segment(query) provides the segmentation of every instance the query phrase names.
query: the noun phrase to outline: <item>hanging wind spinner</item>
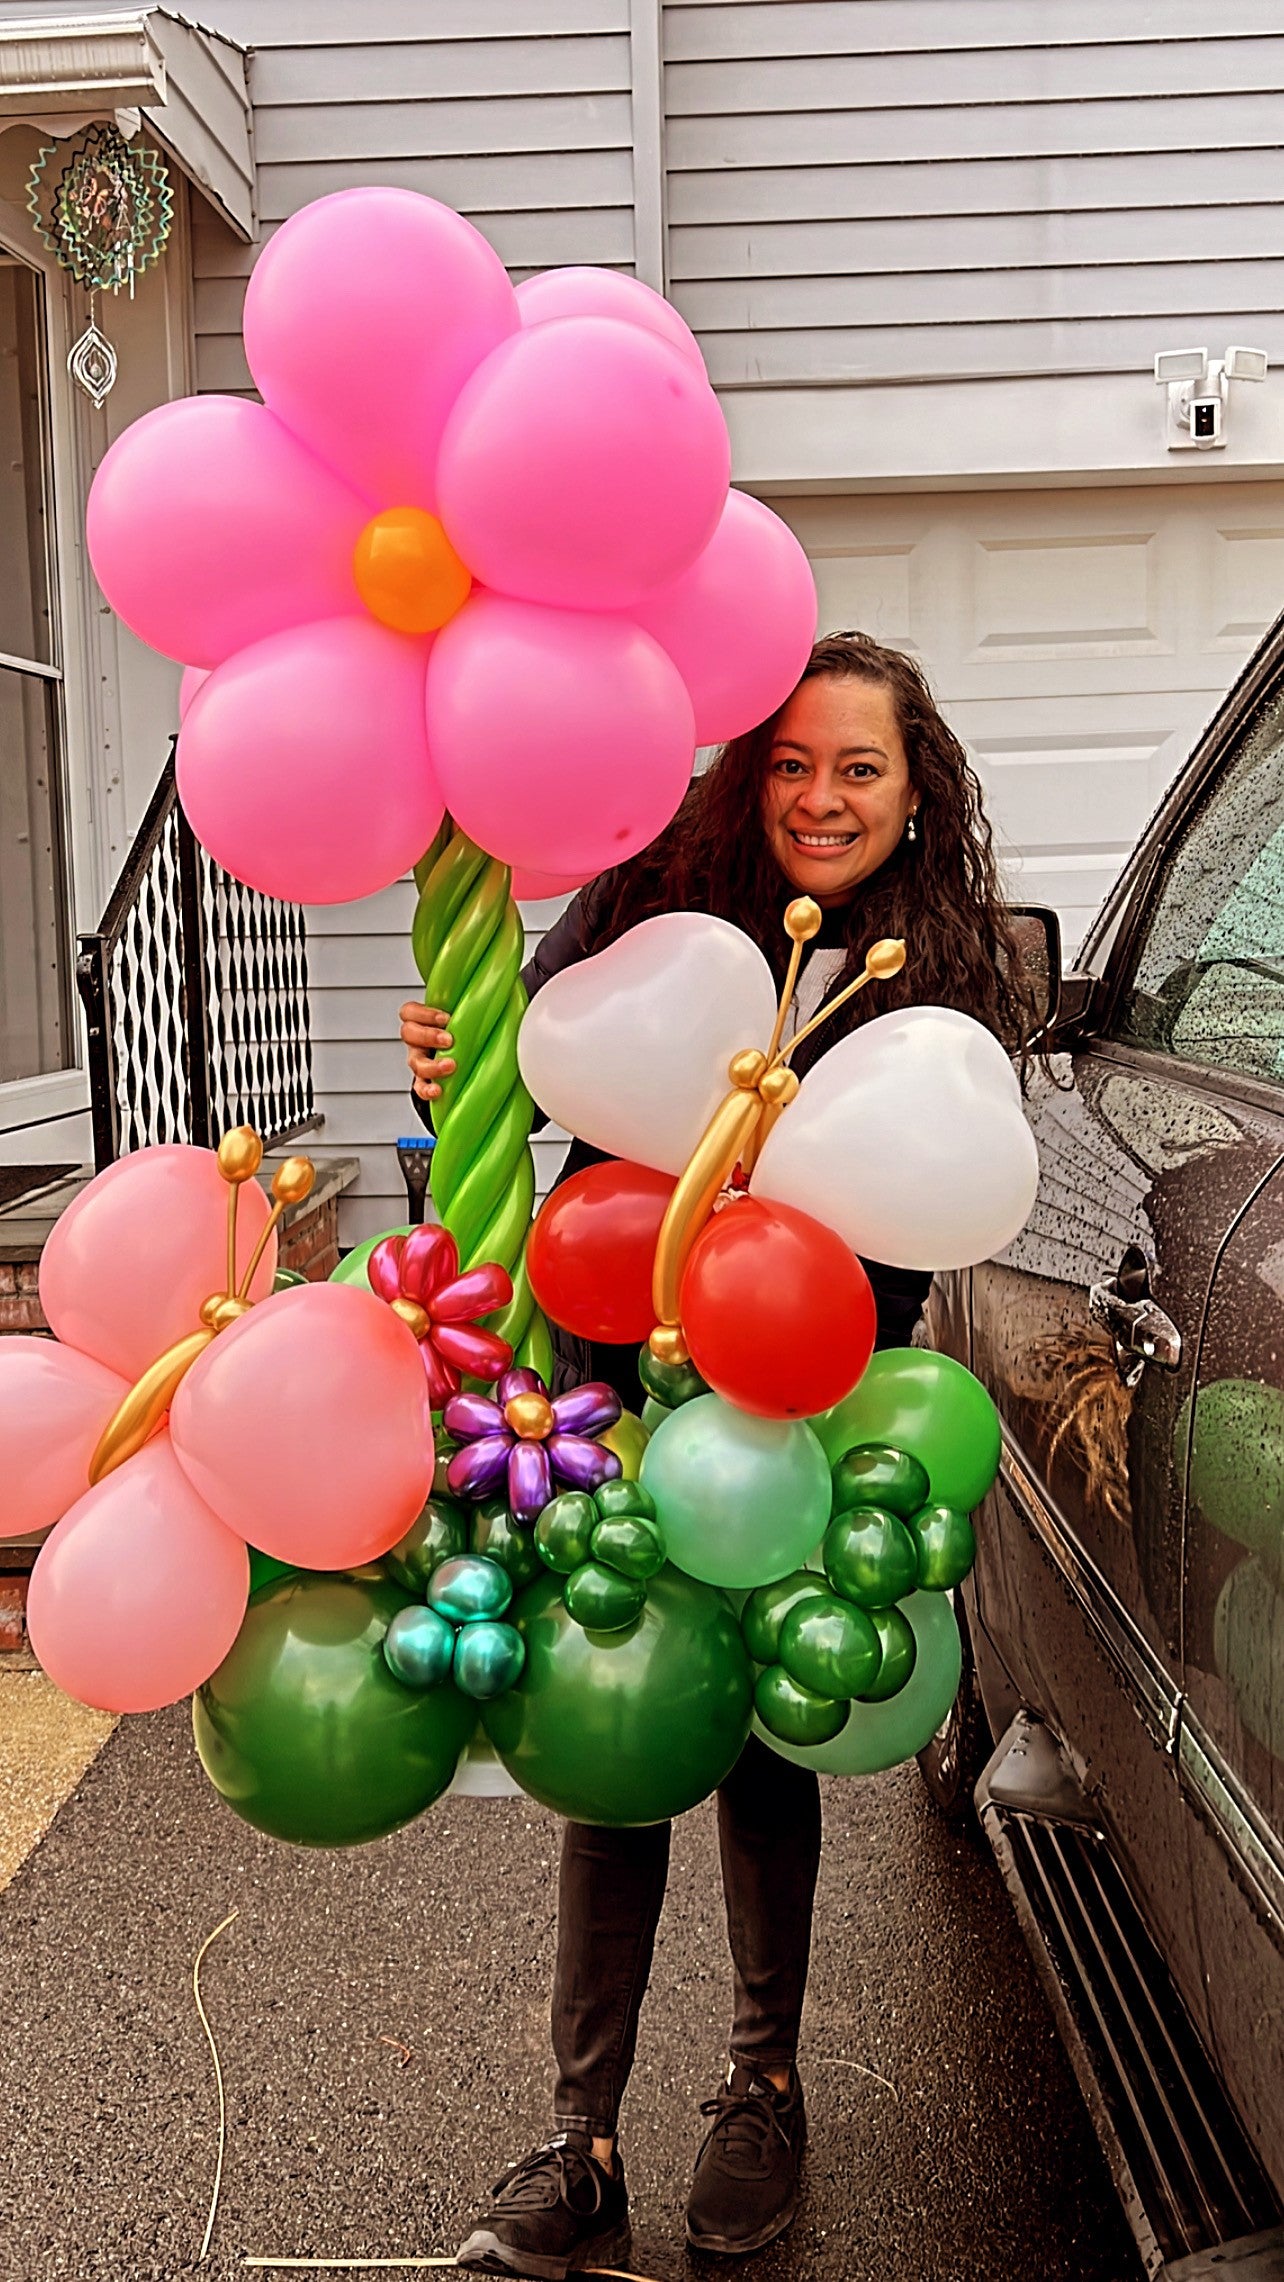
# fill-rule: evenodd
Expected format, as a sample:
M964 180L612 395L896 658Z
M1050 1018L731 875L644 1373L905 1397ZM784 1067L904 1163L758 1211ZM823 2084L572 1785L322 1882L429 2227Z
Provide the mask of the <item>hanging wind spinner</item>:
M42 148L29 176L27 203L44 244L90 295L89 324L68 353L67 371L99 409L116 380L118 366L115 349L97 325L97 293L118 293L126 284L133 297L135 279L160 257L170 233L174 205L166 166L157 151L147 147L132 149L114 124L101 121L70 141Z

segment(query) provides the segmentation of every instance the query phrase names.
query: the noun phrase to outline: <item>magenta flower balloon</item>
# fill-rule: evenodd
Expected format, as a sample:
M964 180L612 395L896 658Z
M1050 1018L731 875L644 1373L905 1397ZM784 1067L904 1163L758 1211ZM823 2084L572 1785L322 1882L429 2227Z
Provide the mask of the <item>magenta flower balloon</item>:
M391 1235L375 1246L366 1266L371 1288L396 1309L416 1337L434 1412L460 1391L462 1373L488 1381L496 1379L513 1363L509 1342L484 1328L476 1319L507 1305L513 1297L512 1279L500 1263L482 1263L461 1275L456 1241L444 1227L428 1223L407 1236Z
M497 1384L495 1400L474 1393L452 1397L443 1410L443 1427L460 1445L447 1464L447 1485L454 1494L477 1500L504 1494L515 1519L531 1525L559 1487L592 1491L622 1473L620 1458L591 1438L618 1419L623 1405L614 1390L603 1382L587 1382L551 1400L543 1378L527 1367L508 1370Z
M635 280L587 269L552 272L515 290L487 240L451 209L411 191L359 187L316 201L286 222L261 253L245 296L244 345L263 403L207 395L160 406L116 439L96 475L87 513L90 556L107 599L136 634L189 668L179 746L179 791L200 838L225 868L268 893L303 902L343 901L385 888L420 856L444 812L501 862L561 882L585 878L645 846L674 814L708 725L760 719L789 695L814 629L814 588L796 540L768 509L729 493L729 438L693 335L669 305Z

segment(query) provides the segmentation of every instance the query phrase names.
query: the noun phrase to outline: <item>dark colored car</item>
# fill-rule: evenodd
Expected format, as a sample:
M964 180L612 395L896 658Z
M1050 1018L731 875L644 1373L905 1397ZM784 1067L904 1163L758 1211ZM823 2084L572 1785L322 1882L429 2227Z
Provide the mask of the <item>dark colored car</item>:
M999 1259L937 1283L929 1316L932 1341L977 1372L1002 1412L1001 1478L978 1519L978 1566L959 1600L971 1654L955 1711L919 1764L943 1812L979 1811L1104 2143L1149 2274L1278 2282L1284 2267L1284 619L1239 680L1140 844L1070 974L1050 985L1051 1074L1036 1070L1027 1106L1042 1158L1038 1202L1025 1232ZM1048 972L1061 976L1055 918L1030 914L1047 928Z

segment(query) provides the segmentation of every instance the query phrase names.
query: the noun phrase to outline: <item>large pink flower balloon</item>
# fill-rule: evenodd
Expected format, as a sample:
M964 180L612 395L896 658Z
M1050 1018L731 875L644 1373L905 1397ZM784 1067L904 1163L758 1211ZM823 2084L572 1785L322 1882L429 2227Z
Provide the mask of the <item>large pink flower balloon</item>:
M636 852L670 819L688 780L697 733L768 714L791 690L812 589L791 534L762 506L728 510L729 440L694 337L669 305L636 280L582 268L548 273L515 291L485 238L446 206L405 190L357 188L317 201L286 222L262 252L247 290L244 342L263 404L205 396L149 413L109 449L92 489L88 522L91 557L106 597L141 638L209 677L185 695L178 764L181 795L210 853L240 878L290 900L341 901L387 886L423 852L446 805L494 856L548 880L581 879ZM623 661L610 722L603 726L603 663L614 642Z
M142 1446L91 1485L90 1471L104 1432L151 1366L206 1325L205 1303L227 1292L228 1192L213 1152L168 1145L131 1154L96 1178L61 1218L41 1258L41 1299L57 1340L0 1339L0 1472L9 1526L21 1534L53 1529L33 1570L28 1623L39 1660L65 1691L107 1710L147 1710L193 1691L221 1661L239 1628L248 1589L247 1541L303 1567L344 1569L388 1551L416 1516L431 1485L434 1455L427 1387L413 1332L375 1294L321 1283L270 1296L276 1249L272 1235L248 1290L249 1309L208 1340ZM269 1207L250 1180L239 1190L235 1280L242 1285Z

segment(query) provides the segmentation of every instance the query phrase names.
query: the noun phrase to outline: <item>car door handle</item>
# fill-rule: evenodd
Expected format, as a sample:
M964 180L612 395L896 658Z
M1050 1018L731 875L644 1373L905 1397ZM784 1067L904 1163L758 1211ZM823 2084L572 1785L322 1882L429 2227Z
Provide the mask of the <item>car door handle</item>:
M1117 1365L1126 1384L1135 1386L1148 1362L1154 1362L1165 1371L1180 1368L1183 1337L1166 1313L1148 1295L1129 1300L1119 1291L1118 1280L1112 1276L1089 1287L1089 1314L1109 1331L1114 1345Z

